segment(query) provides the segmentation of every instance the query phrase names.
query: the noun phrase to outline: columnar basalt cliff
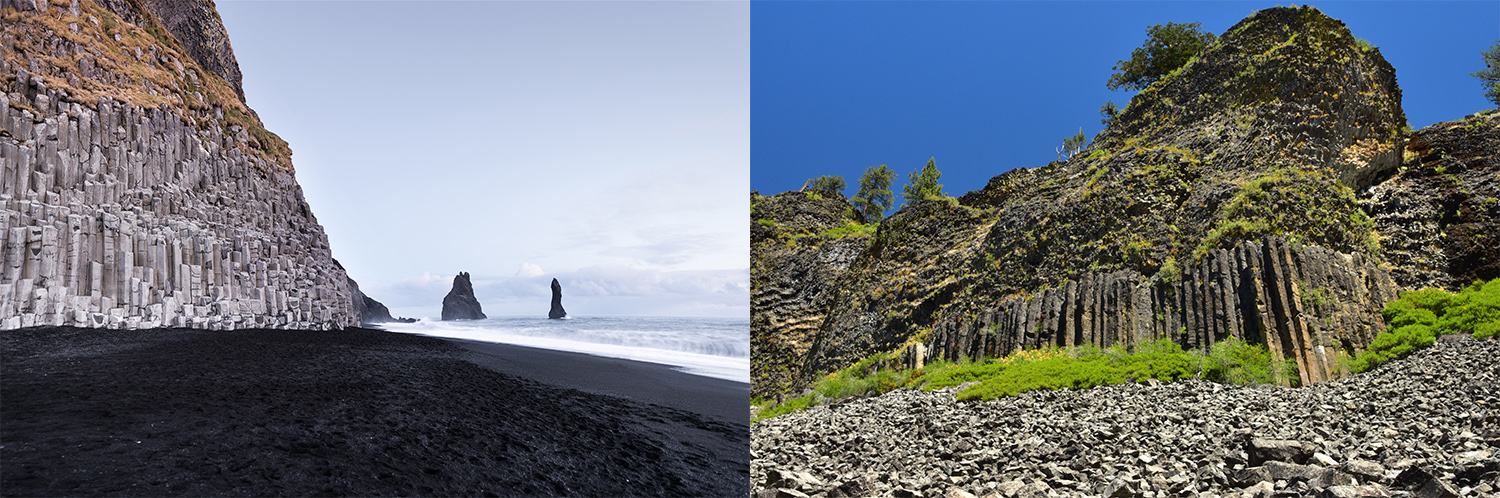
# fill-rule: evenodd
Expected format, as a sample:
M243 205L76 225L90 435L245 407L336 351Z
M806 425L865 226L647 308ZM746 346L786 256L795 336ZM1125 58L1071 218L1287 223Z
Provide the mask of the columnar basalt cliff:
M6 0L2 11L4 59L0 63L0 232L4 236L0 282L0 328L54 325L113 328L172 326L218 329L253 327L315 329L339 328L359 323L346 273L331 257L328 241L297 185L286 144L266 130L242 100L238 69L212 5L189 1L165 2Z
M935 356L951 359L1006 355L1020 348L1090 344L1132 346L1141 339L1168 338L1194 349L1233 337L1267 345L1278 358L1296 360L1303 384L1339 376L1337 356L1360 351L1386 326L1378 312L1400 289L1436 285L1453 287L1496 275L1496 221L1495 153L1500 123L1493 112L1407 134L1394 70L1374 48L1359 44L1343 24L1311 8L1273 8L1256 13L1232 27L1193 60L1140 92L1082 152L1065 161L1008 171L957 199L917 201L889 216L872 235L820 231L847 223L836 214L851 209L842 199L824 197L820 227L796 232L780 214L752 213L752 391L759 396L794 393L819 376L877 352L900 351L909 367ZM810 206L800 191L759 199L755 206Z

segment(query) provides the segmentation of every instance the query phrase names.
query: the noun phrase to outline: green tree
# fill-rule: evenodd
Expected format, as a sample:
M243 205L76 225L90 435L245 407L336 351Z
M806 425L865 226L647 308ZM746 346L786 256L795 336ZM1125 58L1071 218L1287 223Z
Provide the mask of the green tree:
M1116 71L1107 82L1107 87L1112 90L1125 89L1131 91L1143 89L1167 74L1183 66L1216 39L1215 35L1202 31L1201 23L1185 23L1187 24L1169 23L1162 25L1153 25L1147 28L1147 39L1144 45L1132 51L1131 60L1121 60L1113 67Z
M1491 49L1481 53L1487 69L1472 73L1471 75L1480 79L1485 88L1485 96L1493 103L1500 107L1500 41L1497 41Z
M1057 149L1058 159L1059 161L1068 159L1080 152L1088 140L1080 127L1079 132L1072 136L1065 138L1062 146Z
M824 175L809 180L804 184L804 188L822 192L833 193L841 193L847 186L846 180L842 176L834 175Z
M868 167L860 179L860 186L856 196L850 200L864 217L867 223L879 223L884 217L884 213L894 204L894 194L890 189L897 174L885 165Z
M1113 123L1119 113L1119 108L1109 99L1099 110L1101 117L1101 123L1107 127Z
M904 188L903 195L905 202L910 203L922 200L941 199L947 197L942 191L942 185L937 182L942 175L935 166L935 158L931 158L924 167L909 174L909 183Z

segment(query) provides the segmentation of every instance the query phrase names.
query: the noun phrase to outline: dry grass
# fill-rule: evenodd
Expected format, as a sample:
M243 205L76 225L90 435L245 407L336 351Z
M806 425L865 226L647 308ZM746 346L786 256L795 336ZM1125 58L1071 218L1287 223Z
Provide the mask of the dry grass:
M80 16L68 14L69 0L51 0L52 8L43 13L6 10L3 17L15 39L15 48L3 55L12 67L28 68L32 59L52 69L41 74L49 88L67 90L70 100L95 109L101 96L144 108L165 108L205 130L216 122L228 131L235 125L247 130L251 138L244 146L245 151L274 163L287 172L292 171L291 150L285 142L265 128L239 99L229 83L217 75L200 67L157 18L146 11L145 27L126 22L90 0L80 0ZM83 68L90 60L98 71L113 76L96 79L85 77ZM81 47L75 54L69 49L73 45ZM14 82L14 76L6 75L7 83ZM28 107L12 102L18 109ZM222 110L222 120L216 116Z

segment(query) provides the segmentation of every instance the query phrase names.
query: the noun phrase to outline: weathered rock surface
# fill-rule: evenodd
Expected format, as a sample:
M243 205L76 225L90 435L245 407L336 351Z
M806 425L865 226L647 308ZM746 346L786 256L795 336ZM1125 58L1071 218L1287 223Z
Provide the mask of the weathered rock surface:
M794 386L806 364L812 343L825 314L826 300L839 276L865 248L869 236L829 237L818 235L832 229L863 221L841 194L808 195L803 192L789 192L767 198L752 191L750 228L752 249L751 274L751 334L754 339L751 356L752 395L771 397Z
M441 320L460 320L485 319L486 315L482 311L481 305L475 297L469 274L465 272L461 272L454 278L453 287L443 300L443 307L441 313Z
M551 299L551 307L548 315L549 319L559 319L567 316L566 312L561 304L562 296L561 286L558 280L554 278L551 283L552 298Z
M1391 273L1399 285L1408 288L1435 286L1456 290L1477 280L1500 278L1500 227L1500 111L1490 110L1455 121L1435 124L1413 133L1407 144L1407 159L1400 171L1361 194L1361 206L1370 213L1380 234L1385 259L1391 263Z
M1131 346L1142 339L1168 338L1195 349L1232 337L1268 345L1274 354L1297 361L1304 385L1340 376L1334 356L1360 352L1385 326L1378 312L1401 289L1437 284L1437 274L1484 278L1500 263L1495 246L1496 210L1485 199L1497 197L1494 151L1500 146L1500 120L1489 114L1416 132L1408 145L1396 73L1375 48L1362 48L1343 24L1311 8L1271 8L1234 25L1196 59L1141 92L1083 152L1066 161L999 174L985 188L949 201L913 202L886 219L872 237L813 237L806 228L793 238L782 216L752 215L752 392L761 396L796 395L817 377L879 352L901 351L909 367L932 355L951 359L1006 355L1020 348L1086 344ZM839 226L839 206L829 206L823 215L798 218L800 225ZM823 247L840 248L832 266ZM768 197L784 204L800 193ZM1400 231L1416 225L1408 240Z
M345 273L331 257L326 235L309 209L296 182L285 143L264 130L216 73L202 69L166 31L149 31L127 20L156 21L134 3L111 2L107 8L82 0L65 9L42 2L8 1L0 66L0 166L0 329L45 325L111 328L171 326L218 329L250 327L316 329L336 328L359 323ZM181 16L202 15L199 27L221 26L210 5L181 2Z
M363 293L356 282L351 278L348 283L354 304L355 313L359 318L361 324L373 324L394 322L407 320L399 320L391 316L388 308L383 304Z
M1464 339L1440 343L1365 373L1297 389L1269 386L1236 387L1201 381L1106 386L1078 391L1035 391L1015 397L979 402L956 402L952 389L928 392L904 390L757 421L752 429L751 474L756 496L774 496L787 490L810 496L949 496L956 489L973 496L1410 496L1453 492L1500 497L1500 389L1500 342Z

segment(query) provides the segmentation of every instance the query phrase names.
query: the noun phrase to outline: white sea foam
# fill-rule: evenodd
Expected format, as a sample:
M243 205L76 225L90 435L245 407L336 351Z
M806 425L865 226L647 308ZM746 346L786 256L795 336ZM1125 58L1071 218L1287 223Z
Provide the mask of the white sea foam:
M686 373L749 383L749 326L747 320L735 319L672 317L601 317L583 316L565 320L553 320L531 317L500 317L481 320L443 321L426 318L414 323L381 323L381 328L397 332L510 344L650 362L673 366Z

